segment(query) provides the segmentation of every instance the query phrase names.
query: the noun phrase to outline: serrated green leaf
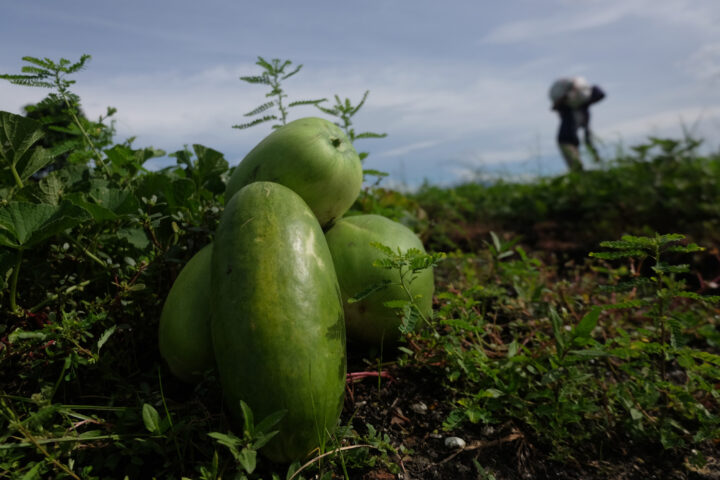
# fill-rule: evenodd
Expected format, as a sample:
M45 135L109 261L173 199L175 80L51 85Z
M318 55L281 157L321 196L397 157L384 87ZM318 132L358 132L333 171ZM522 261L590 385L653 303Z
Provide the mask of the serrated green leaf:
M99 351L114 333L116 331L117 325L114 325L109 328L105 330L98 340L97 343L97 349L99 353Z
M53 172L38 181L38 192L36 195L40 203L45 203L57 206L63 194L65 186L63 182L58 175Z
M26 202L11 202L0 208L0 244L12 248L26 248L36 245L53 236L86 220L90 217L86 211L68 202L64 202L57 206L46 204L34 204Z
M277 120L278 117L275 115L267 115L262 117L246 123L242 124L233 125L232 128L241 129L246 129L254 126L259 124L274 120Z
M271 108L275 105L275 101L269 101L244 114L244 116L254 116L263 112L266 111Z

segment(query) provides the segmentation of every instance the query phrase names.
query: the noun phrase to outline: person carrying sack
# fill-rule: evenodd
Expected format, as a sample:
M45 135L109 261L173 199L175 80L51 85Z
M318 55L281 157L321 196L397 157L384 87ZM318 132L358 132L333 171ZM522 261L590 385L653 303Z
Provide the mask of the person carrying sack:
M552 110L557 111L560 117L560 125L557 138L559 148L570 171L583 171L583 165L580 157L578 129L583 128L585 145L595 161L599 163L600 159L592 140L592 134L590 128L590 115L589 106L598 102L606 96L604 91L597 85L591 85L582 77L572 77L557 79L550 88L549 95L552 102Z

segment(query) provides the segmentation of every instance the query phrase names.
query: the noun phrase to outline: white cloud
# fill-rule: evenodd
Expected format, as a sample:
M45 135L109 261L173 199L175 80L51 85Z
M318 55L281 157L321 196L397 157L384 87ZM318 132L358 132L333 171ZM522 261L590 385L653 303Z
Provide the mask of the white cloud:
M604 27L624 19L631 18L637 20L653 20L666 24L682 25L695 31L700 30L715 33L720 15L715 0L590 0L583 2L572 2L562 1L554 8L548 8L550 16L506 22L493 29L481 39L481 43L495 44L518 43L531 41L543 38Z
M405 145L388 150L381 151L377 154L380 156L387 157L393 157L405 155L414 151L421 150L436 146L442 142L439 140L434 140L430 141L423 141L407 145Z
M720 120L720 105L672 109L632 118L619 122L610 124L597 132L601 137L610 138L630 139L652 135L669 135L677 138L682 135L684 127L691 129L703 129L705 125L712 125Z
M711 80L716 81L720 80L720 42L703 45L698 49L686 60L681 62L681 66L686 67L693 76L700 80Z
M569 7L552 16L508 22L492 30L482 39L482 43L519 43L555 35L601 27L618 20L632 12L634 8L630 2L619 2L613 5L612 2L604 2L603 6L591 9L578 9Z

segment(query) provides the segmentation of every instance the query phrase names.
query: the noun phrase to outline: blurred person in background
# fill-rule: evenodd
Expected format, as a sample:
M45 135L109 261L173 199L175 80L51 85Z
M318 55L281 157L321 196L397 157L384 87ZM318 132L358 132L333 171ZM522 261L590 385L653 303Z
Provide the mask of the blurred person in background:
M590 128L590 116L589 107L603 99L606 95L598 85L590 85L583 77L571 77L557 79L550 88L549 95L552 102L552 110L557 111L560 117L560 125L557 138L559 148L570 171L583 171L583 166L580 155L578 129L583 129L585 144L594 161L599 163L600 159L592 140L592 134Z

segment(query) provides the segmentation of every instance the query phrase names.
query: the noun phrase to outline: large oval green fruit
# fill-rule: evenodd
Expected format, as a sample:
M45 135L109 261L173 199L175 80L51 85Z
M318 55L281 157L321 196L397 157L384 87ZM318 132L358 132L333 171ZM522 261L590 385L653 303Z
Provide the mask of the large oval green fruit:
M400 339L399 328L401 321L397 310L384 305L385 302L396 300L409 300L407 293L399 285L390 285L371 294L358 302L348 303L348 299L384 282L399 283L401 275L395 270L387 270L372 265L374 261L383 257L383 253L370 243L378 242L391 248L396 252L398 248L403 252L412 249L425 250L421 240L406 226L382 216L369 214L346 217L337 221L333 227L327 231L326 236L334 262L343 298L348 338L374 345L391 344ZM434 291L434 273L430 268L420 272L408 287L413 297L420 295L418 303L423 314L430 315L432 308L432 298Z
M205 372L213 368L215 364L210 331L210 280L212 244L209 244L194 255L185 265L175 280L164 303L159 323L159 351L174 375L187 382L194 383L200 380Z
M361 190L363 178L361 162L356 151L342 130L332 122L317 117L308 117L293 121L273 131L251 150L234 170L228 182L225 195L226 202L244 186L255 181L269 181L285 185L301 196L315 214L322 227L342 216L353 204Z
M314 214L302 199L287 187L271 182L256 182L243 187L226 205L215 238L211 273L212 336L218 371L225 398L232 415L238 422L242 417L240 401L247 403L258 421L282 409L287 412L279 424L279 432L260 452L276 462L290 462L302 459L312 450L325 442L327 436L336 427L343 405L346 370L345 333L342 303L333 263L324 235Z

